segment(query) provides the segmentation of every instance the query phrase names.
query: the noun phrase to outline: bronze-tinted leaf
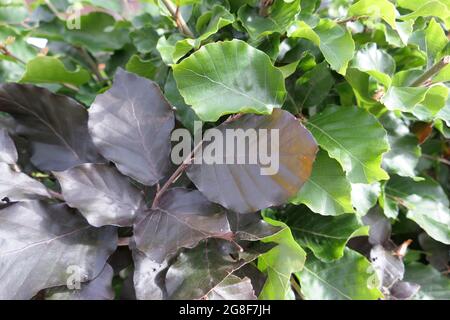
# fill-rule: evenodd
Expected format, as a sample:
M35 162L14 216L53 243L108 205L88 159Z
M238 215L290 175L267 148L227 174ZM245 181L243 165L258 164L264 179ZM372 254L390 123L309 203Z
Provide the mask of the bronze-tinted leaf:
M7 83L0 86L0 111L6 112L12 115L17 122L16 133L28 139L31 144L32 153L31 162L41 170L61 171L82 163L103 161L101 156L97 152L87 130L87 122L88 114L81 104L70 98L55 94L46 89L31 85Z
M30 299L39 291L46 288L65 285L76 281L84 282L94 279L103 269L110 254L115 250L117 241L117 230L113 227L93 228L78 213L71 211L65 204L51 204L35 201L14 204L0 211L0 299Z
M175 253L182 247L191 248L195 246L203 239L211 237L229 237L231 233L225 210L220 206L210 202L197 190L193 191L181 188L176 188L168 191L161 197L157 208L145 212L136 218L134 233L135 240L137 248L153 260L159 263L163 261L166 257Z
M136 188L132 186L128 178L122 175L113 167L103 164L84 164L65 171L64 172L54 173L61 185L63 196L68 205L78 209L88 221L92 225L98 227L106 225L129 226L133 223L135 216L139 210L144 210L144 198L142 193Z
M255 212L260 209L283 204L291 197L296 194L311 174L312 166L317 150L317 145L314 139L307 129L291 114L283 110L275 109L271 115L245 115L236 120L219 125L215 130L219 130L225 138L226 130L253 130L267 129L267 138L272 136L273 129L278 130L279 138L278 144L279 148L270 154L271 158L279 162L279 166L275 173L270 175L262 175L261 170L264 166L259 161L255 164L250 164L250 156L258 155L260 160L262 153L258 146L261 139L265 139L265 135L259 134L258 142L251 135L244 148L239 148L234 155L234 164L227 164L231 155L223 152L222 164L212 163L193 164L188 167L187 174L197 187L208 199L236 212L243 213ZM276 141L269 139L267 145L277 145ZM203 144L204 151L211 142ZM239 160L243 164L237 164Z
M170 134L174 126L174 115L171 107L162 94L158 86L153 82L147 79L119 69L114 79L114 83L111 89L102 94L97 96L89 112L89 130L97 147L102 155L116 164L119 171L146 185L152 185L164 177L169 165L170 143Z

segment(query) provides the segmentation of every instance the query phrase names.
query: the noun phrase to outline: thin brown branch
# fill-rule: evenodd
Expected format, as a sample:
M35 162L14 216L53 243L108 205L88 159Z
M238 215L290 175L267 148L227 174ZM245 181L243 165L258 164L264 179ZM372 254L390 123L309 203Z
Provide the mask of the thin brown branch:
M297 294L301 299L304 299L304 296L301 290L301 288L300 286L295 279L294 276L291 276L290 280L291 284L292 287Z
M365 19L369 17L367 16L353 16L339 20L334 21L338 24L345 24L349 22L354 22L361 19Z
M265 17L269 15L269 7L273 4L273 0L261 0L260 2L259 15L263 17Z
M180 13L178 9L175 5L171 0L162 0L163 3L168 10L172 17L175 21L180 32L187 36L191 38L195 37L193 33L190 29Z
M117 246L128 246L130 243L130 237L121 237L123 238L118 238Z
M106 82L107 80L101 74L99 70L97 62L94 59L86 50L85 48L79 47L75 47L77 51L78 51L90 68L95 75L96 78L98 82Z
M450 166L450 161L444 158L440 157L436 157L429 155L425 154L421 155L425 158L432 160L434 160Z
M428 81L450 63L450 56L446 55L448 56L445 56L438 62L416 79L410 86L417 87L427 84Z
M157 192L154 198L152 205L152 209L153 209L157 208L158 204L159 201L161 197L168 189L181 175L192 162L193 158L194 155L197 149L202 145L203 141L202 141L196 146L195 146L191 153L187 156L183 162L169 178L166 182Z
M65 201L65 200L61 193L59 193L50 189L48 189L48 193L54 198L58 200Z
M0 54L2 54L6 56L8 56L12 58L18 62L22 64L26 64L26 62L13 54L13 53L10 52L4 44L0 44Z

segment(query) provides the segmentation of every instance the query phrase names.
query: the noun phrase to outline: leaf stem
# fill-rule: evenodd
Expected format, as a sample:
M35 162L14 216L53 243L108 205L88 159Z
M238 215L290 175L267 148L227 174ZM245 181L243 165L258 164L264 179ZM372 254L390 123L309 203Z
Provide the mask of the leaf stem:
M177 6L170 0L162 0L163 3L168 10L172 17L175 21L181 33L191 38L195 38L194 34L192 32L183 18L180 13Z
M445 56L438 62L416 79L411 85L413 87L418 87L423 85L435 75L439 72L450 63L450 56L448 55L446 56Z

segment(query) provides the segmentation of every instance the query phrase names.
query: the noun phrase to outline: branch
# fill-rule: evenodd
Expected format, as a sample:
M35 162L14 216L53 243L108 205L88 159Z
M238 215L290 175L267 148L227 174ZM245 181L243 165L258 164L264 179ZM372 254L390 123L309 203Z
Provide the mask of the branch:
M157 208L158 204L159 201L162 195L167 191L171 184L175 182L191 163L192 163L193 157L196 151L203 143L203 141L201 141L191 152L183 161L183 162L177 169L170 177L166 182L157 192L153 201L152 205L152 209L153 209Z
M181 33L191 38L195 38L195 37L193 33L190 29L181 15L178 9L173 3L171 0L162 0L163 3L168 10L172 17L175 21Z
M59 193L50 189L47 189L48 193L54 198L58 200L65 201L65 200L61 193Z
M448 56L445 56L438 62L429 69L426 71L411 84L411 86L416 87L422 86L423 85L435 75L438 73L445 67L450 63L450 56L446 55Z
M16 56L10 52L4 44L0 43L0 54L2 54L6 56L8 56L12 58L18 62L25 65L26 63L25 61Z
M369 17L367 16L364 15L360 16L354 16L350 17L340 20L338 20L334 21L338 24L346 24L348 22L354 22L360 19L365 19Z
M90 68L94 73L96 77L98 82L106 82L107 80L101 74L98 68L98 65L92 56L87 52L85 48L79 47L78 46L74 48L76 48L89 66Z
M259 15L263 17L265 17L269 15L269 11L268 13L269 7L273 4L273 0L261 0L260 3Z
M450 161L446 159L439 157L435 157L425 154L421 155L425 158L432 160L434 160L450 166Z

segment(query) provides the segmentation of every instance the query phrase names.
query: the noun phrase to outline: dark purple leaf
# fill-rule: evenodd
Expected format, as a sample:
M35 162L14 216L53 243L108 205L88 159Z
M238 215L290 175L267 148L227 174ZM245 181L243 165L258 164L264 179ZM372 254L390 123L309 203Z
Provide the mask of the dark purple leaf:
M235 235L235 239L239 240L254 241L258 241L262 239L273 235L278 232L282 230L282 228L274 226L264 221L259 213L242 215L234 212L228 212L228 220L230 224L232 230Z
M18 154L15 145L13 141L9 135L7 130L4 128L0 128L0 162L3 162L9 164L15 164L18 160Z
M380 245L375 245L372 249L370 253L370 258L374 269L379 279L381 284L381 288L386 292L397 282L403 279L405 268L402 260L398 257L393 255L391 251L384 248Z
M242 279L234 275L231 275L226 278L209 292L205 299L210 300L256 300L257 298L253 289L250 278L244 278Z
M81 284L80 289L69 289L65 286L53 288L46 290L46 299L49 300L110 300L114 299L114 292L112 286L112 281L114 273L112 267L108 264L106 264L103 270L97 277L90 281L86 283Z
M174 254L182 247L191 248L197 245L200 240L211 237L225 237L230 236L231 232L225 210L219 205L209 202L199 191L180 188L176 188L167 191L161 198L156 209L150 210L137 217L135 225L134 235L137 248L144 253L151 259L159 263L165 260L167 256Z
M272 129L279 129L279 150L272 153L270 156L279 160L279 170L273 175L261 175L262 166L260 161L256 164L248 164L250 155L258 155L258 142L253 140L246 144L245 148L236 152L234 161L246 159L246 164L226 164L226 157L232 157L224 152L222 164L192 164L187 170L187 174L197 187L208 199L236 212L243 213L255 212L261 209L285 203L288 199L296 194L311 174L312 166L317 150L317 145L314 139L307 129L290 113L279 109L275 109L271 115L243 115L239 119L221 124L217 128L225 137L225 130L230 129L236 130L241 129L268 129L268 134L270 138ZM214 143L214 138L212 142L204 143L203 150L210 143Z
M169 268L166 275L166 288L169 299L203 299L209 294L232 273L251 261L257 258L259 254L257 250L251 250L244 254L240 252L232 243L223 240L215 239L207 239L199 244L196 248L192 249L186 250L179 255L177 259Z
M47 198L51 197L48 192L46 187L38 181L33 179L24 173L15 171L11 166L5 163L0 163L0 200L7 198L11 201L20 201L38 199Z
M443 272L448 270L449 266L450 258L450 246L437 241L432 238L424 232L419 235L418 239L421 246L427 253L426 259L432 266L438 270Z
M0 111L6 112L12 115L17 122L16 133L28 139L31 143L32 153L31 162L41 170L56 171L61 171L82 163L103 161L101 157L97 152L87 130L88 115L86 110L74 100L64 96L54 94L46 89L31 85L7 83L0 86Z
M410 299L419 291L420 287L420 285L414 283L403 281L397 281L391 288L389 298L393 300L406 300Z
M143 194L138 189L131 185L127 177L120 174L115 168L108 165L100 164L84 164L65 171L54 173L61 185L63 197L69 206L76 208L81 212L91 225L98 227L106 225L128 226L132 225L137 212L145 207Z
M174 115L171 107L162 94L160 89L154 82L123 70L119 69L115 76L112 88L102 94L97 96L89 112L89 129L95 144L104 157L114 162L121 172L146 185L152 185L164 177L169 165L170 143L170 134L174 126Z
M93 228L80 215L63 204L49 204L37 201L15 203L0 211L0 299L29 299L42 289L65 285L74 281L86 282L97 277L103 269L110 254L115 251L117 240L116 227Z
M137 250L133 250L133 258L135 267L134 274L134 286L137 300L160 300L164 299L164 288L163 284L164 276L164 272L168 265L166 261L159 263L150 259L144 254Z

